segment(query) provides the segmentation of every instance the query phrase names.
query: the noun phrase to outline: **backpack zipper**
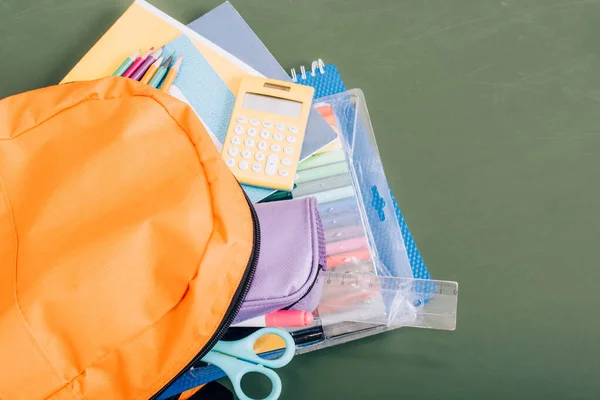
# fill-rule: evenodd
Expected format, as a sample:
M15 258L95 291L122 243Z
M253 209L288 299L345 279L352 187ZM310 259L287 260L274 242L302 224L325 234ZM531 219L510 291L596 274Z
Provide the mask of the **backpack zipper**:
M250 208L253 224L254 233L253 246L249 261L244 274L222 322L221 323L215 333L199 353L191 360L189 364L155 394L149 400L157 400L166 389L183 375L196 363L208 353L223 336L236 317L249 290L250 286L255 274L256 267L258 262L261 239L260 232L260 227L258 217L254 207L247 195L240 185L240 187Z

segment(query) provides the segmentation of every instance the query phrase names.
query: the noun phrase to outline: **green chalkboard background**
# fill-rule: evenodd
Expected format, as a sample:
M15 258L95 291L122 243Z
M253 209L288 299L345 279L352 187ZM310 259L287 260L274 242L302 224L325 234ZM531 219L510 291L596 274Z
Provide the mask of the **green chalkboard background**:
M238 0L232 2L284 67L297 67L319 57L337 65L348 86L364 89L388 178L433 277L460 281L458 330L453 332L404 329L299 357L279 373L284 381L284 399L330 398L445 399L600 399L600 244L600 9L598 1L527 0ZM0 97L58 82L130 3L122 0L0 0ZM219 0L151 0L155 4L186 24L218 4Z

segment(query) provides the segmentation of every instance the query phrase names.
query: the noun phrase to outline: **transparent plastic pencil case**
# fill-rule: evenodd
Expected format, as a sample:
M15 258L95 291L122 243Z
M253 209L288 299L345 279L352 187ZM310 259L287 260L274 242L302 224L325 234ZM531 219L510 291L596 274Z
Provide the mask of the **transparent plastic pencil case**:
M315 323L308 328L290 329L298 345L298 352L302 353L345 342L404 326L451 330L455 329L458 289L457 282L414 279L399 223L395 216L395 211L363 94L360 89L353 89L342 93L317 99L314 104L337 132L340 143L300 163L295 189L292 193L294 197L316 196L325 231L327 254L327 268L318 279L323 280L323 294L317 309Z

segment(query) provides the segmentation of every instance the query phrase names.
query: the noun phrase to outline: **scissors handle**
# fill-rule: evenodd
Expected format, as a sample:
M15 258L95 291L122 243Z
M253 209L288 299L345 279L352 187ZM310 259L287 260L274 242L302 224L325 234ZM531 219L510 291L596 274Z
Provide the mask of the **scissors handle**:
M235 392L237 396L240 400L256 400L247 396L243 391L241 384L243 376L251 372L259 373L265 375L271 382L272 388L271 393L262 400L277 400L281 394L282 388L281 380L277 374L273 370L266 368L262 365L258 364L252 364L211 350L203 357L203 361L216 365L224 371L231 381Z
M213 347L212 351L214 351L225 354L256 364L260 364L266 367L273 368L280 368L288 364L292 359L295 353L295 342L291 335L285 330L278 328L263 328L242 339L235 341L220 341ZM285 348L281 357L271 360L262 358L255 353L254 347L257 340L263 336L270 334L277 335L285 341Z

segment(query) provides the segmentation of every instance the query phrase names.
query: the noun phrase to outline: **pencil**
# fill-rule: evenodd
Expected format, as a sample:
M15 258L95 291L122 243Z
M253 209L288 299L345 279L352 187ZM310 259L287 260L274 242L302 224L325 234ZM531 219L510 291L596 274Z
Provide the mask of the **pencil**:
M122 76L128 78L130 78L133 74L140 66L150 55L154 50L153 46L143 55L137 58L133 64L125 71Z
M168 93L168 92L174 81L178 73L181 66L182 62L183 55L180 55L176 62L175 62L173 66L169 71L162 85L160 90L166 93Z
M134 53L125 59L122 64L118 67L112 75L113 76L122 76L122 75L134 62L141 52L140 50L139 50Z
M151 80L149 84L149 86L156 88L159 86L162 80L166 74L169 67L173 58L174 53L162 63L155 74Z
M160 56L148 69L144 75L140 82L144 84L149 84L149 83L159 68L161 63L162 63L164 57Z
M135 72L131 75L131 79L137 80L139 81L144 75L151 65L161 56L163 49L162 47L147 57Z

